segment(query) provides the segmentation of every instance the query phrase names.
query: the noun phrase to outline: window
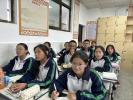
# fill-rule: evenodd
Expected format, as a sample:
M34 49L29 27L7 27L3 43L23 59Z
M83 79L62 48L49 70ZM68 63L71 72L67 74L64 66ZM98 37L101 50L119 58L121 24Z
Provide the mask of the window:
M49 9L50 9L49 12L49 23L50 29L53 29L65 31L70 31L70 23L71 17L70 19L71 15L71 0L50 0Z
M0 0L0 22L13 22L13 8L14 0Z

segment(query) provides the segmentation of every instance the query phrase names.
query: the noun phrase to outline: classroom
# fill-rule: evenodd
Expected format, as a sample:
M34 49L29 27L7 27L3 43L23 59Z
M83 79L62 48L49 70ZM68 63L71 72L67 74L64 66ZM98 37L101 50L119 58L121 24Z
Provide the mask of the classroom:
M133 91L132 87L133 85L133 0L0 0L0 59L0 100L133 100Z

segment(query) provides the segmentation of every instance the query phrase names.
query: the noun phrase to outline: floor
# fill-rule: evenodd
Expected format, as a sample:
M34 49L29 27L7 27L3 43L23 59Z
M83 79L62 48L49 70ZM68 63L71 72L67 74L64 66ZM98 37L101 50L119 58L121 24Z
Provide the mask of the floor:
M119 79L120 81L120 87L116 90L116 94L114 100L133 100L133 66L130 70L123 67L122 67L120 71Z

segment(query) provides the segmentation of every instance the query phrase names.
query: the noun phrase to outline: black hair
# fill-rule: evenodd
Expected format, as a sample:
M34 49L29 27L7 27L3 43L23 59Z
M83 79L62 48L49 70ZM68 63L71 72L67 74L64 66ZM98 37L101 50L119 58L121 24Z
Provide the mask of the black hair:
M107 44L106 51L106 55L109 55L108 51L107 51L110 46L113 50L113 54L117 53L116 52L115 47L113 45L109 44L108 46Z
M82 42L89 42L90 44L90 40L86 39Z
M35 47L34 48L34 52L36 48L38 48L42 50L47 57L48 59L49 57L49 48L43 44L40 44Z
M72 62L74 58L78 58L82 59L85 63L88 63L88 59L89 59L87 54L84 52L80 51L76 51L72 56L70 60L70 62Z
M49 46L50 47L51 47L51 43L49 42L44 42L44 44L48 44Z
M105 50L103 46L100 45L96 46L96 47L94 51L95 52L98 48L102 50L102 51L105 56Z
M70 42L69 40L69 43L73 43L72 42L76 44L77 46L77 42L75 40L71 40Z
M17 46L20 45L24 47L25 49L26 51L27 49L27 54L30 54L28 50L28 48L27 44L23 43L19 43L18 45L17 43Z
M91 41L91 44L94 43L96 44L96 41Z

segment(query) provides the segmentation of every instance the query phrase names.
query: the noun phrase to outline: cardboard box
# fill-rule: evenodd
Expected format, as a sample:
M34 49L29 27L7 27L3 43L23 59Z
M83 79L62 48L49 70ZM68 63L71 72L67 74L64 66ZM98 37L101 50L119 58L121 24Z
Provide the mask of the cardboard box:
M127 21L127 16L118 16L116 21L116 25L126 25Z
M109 28L109 25L106 29L106 31L107 35L109 33L114 33L115 31L115 26L110 26Z
M116 24L117 17L108 17L107 26L115 26Z
M106 42L111 41L113 41L113 43L115 38L114 37L114 33L108 33L110 34L106 34Z
M114 41L117 42L124 42L125 40L125 35L123 34L115 33L114 37Z
M124 34L126 30L126 25L119 25L115 27L115 33L117 33Z

